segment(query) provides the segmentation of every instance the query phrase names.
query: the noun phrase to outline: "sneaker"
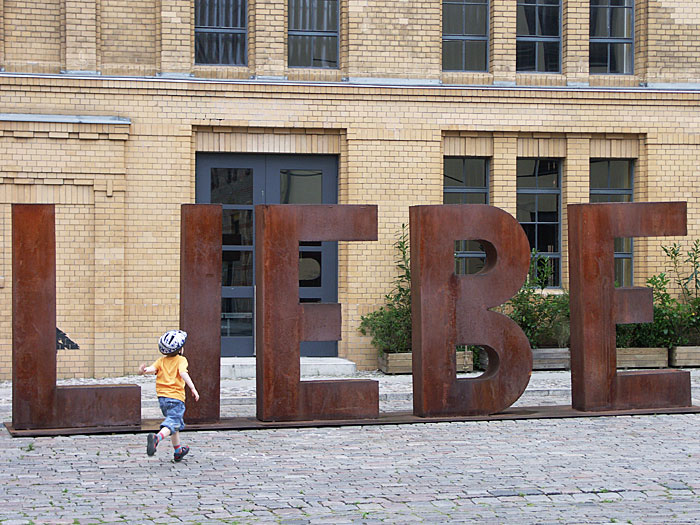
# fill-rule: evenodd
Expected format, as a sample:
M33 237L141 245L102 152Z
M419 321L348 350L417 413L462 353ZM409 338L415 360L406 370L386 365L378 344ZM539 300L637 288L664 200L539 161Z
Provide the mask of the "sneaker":
M148 434L147 439L147 452L148 456L152 456L155 454L157 445L157 439L156 434L150 433L152 434Z
M187 446L182 446L179 451L174 453L174 461L178 462L182 460L184 457L189 451L189 447Z

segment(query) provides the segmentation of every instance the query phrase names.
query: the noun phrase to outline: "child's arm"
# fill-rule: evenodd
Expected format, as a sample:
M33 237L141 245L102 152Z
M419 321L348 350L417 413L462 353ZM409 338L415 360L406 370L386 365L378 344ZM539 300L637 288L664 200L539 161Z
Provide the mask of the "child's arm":
M200 396L199 395L196 389L192 380L187 372L180 372L180 375L190 389L195 400L195 401L199 401Z
M152 366L147 366L146 364L142 363L139 368L139 375L150 374L156 373L156 368Z

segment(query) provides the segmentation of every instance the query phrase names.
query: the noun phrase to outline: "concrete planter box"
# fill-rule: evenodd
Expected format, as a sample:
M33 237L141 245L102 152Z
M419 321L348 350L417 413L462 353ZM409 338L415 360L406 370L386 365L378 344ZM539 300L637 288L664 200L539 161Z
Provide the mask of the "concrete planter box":
M378 360L379 369L386 374L412 374L412 352L404 353L380 353ZM472 351L456 352L456 358L457 372L468 372L473 370L473 366Z
M673 367L700 367L700 346L683 346L672 348L669 353L669 365Z

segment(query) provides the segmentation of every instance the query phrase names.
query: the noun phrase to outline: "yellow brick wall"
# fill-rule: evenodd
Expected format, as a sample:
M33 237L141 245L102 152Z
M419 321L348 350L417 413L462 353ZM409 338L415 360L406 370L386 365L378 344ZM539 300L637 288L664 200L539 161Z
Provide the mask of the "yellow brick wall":
M98 28L99 12L96 2L89 0L64 0L62 7L63 15L62 32L64 36L62 51L62 61L64 70L70 72L77 71L93 73L97 71L97 56Z
M437 129L434 134L412 140L402 140L401 133L365 132L348 134L348 204L378 203L378 242L366 242L348 243L347 285L339 289L339 299L343 304L343 339L339 344L339 355L352 358L361 368L376 368L376 350L367 345L367 339L351 328L358 326L360 316L368 313L381 305L384 295L390 291L397 272L395 265L397 254L394 244L403 224L408 224L408 206L423 204L440 204L442 200L442 159L440 134Z
M4 61L2 65L6 71L11 71L37 73L57 73L61 70L63 27L62 0L48 0L40 2L29 2L25 0L4 0L2 18L4 29L3 33Z
M692 1L657 0L648 0L648 16L647 73L646 78L647 82L656 83L700 82L700 41L697 37L700 33L700 3Z
M157 23L158 19L157 4L156 0L147 0L136 2L131 2L127 0L102 0L99 4L99 49L100 71L105 75L154 75L157 71Z
M125 231L112 207L103 205L105 200L124 200L124 147L129 126L46 122L0 122L0 153L4 160L0 190L0 205L2 209L2 263L0 267L0 301L9 306L11 302L11 203L51 203L56 204L57 326L79 345L79 349L60 350L56 356L59 377L83 377L124 374L123 365L104 364L106 353L117 356L118 364L124 354L124 329L114 329L115 325L123 325L123 282L113 279L113 274L123 272L123 262L115 258L114 244L123 248ZM0 341L0 356L11 361L11 315L0 317L0 328L7 336ZM106 308L120 302L120 306L104 315Z
M626 87L642 84L700 82L700 8L694 0L636 0L635 5L635 70L633 75L588 75L589 0L562 0L562 74L515 74L515 54L516 0L490 0L489 69L486 73L441 72L442 10L440 1L370 2L363 0L341 0L340 5L339 40L340 56L338 69L304 69L287 67L287 0L249 0L248 5L248 64L244 66L194 65L194 3L188 0L148 0L136 3L119 0L49 0L39 3L11 0L3 0L0 4L1 29L0 64L6 71L36 73L99 72L104 75L151 76L156 74L245 79L250 77L285 78L292 80L338 82L346 78L379 78L462 84L585 85Z
M562 35L563 39L562 62L562 71L566 76L569 83L587 83L589 70L588 53L590 2L586 1L564 1L562 15Z
M367 1L349 1L349 23L347 69L349 77L368 77L438 79L441 71L441 3L434 1L397 2L389 0Z
M56 278L57 296L56 300L57 326L79 345L79 349L62 349L57 352L57 374L62 377L89 377L94 375L95 325L94 313L96 305L95 256L95 225L93 205L57 205L56 210ZM92 186L80 186L85 199L92 197ZM123 352L119 351L115 355L119 355Z
M74 250L59 256L59 294L59 326L81 345L81 350L59 352L59 375L106 375L131 374L139 363L157 357L155 342L160 332L178 324L179 278L179 204L194 201L195 151L339 154L339 203L376 203L379 207L379 242L341 243L338 296L343 306L343 337L338 350L363 368L374 368L375 352L356 330L360 316L379 306L395 275L393 242L401 224L407 222L409 205L442 202L442 161L444 154L485 156L491 159L490 191L493 204L515 214L515 166L518 157L555 157L563 160L562 203L586 202L588 158L636 158L636 201L687 198L691 236L700 236L696 174L700 159L700 134L689 133L700 124L698 94L531 90L364 88L252 84L232 85L179 81L152 82L5 77L2 82L7 96L1 111L30 113L50 107L56 115L85 113L128 116L131 124L99 125L74 123L0 122L0 150L2 154L3 252L0 301L9 312L11 285L9 250L10 202L57 202L59 242L75 235ZM636 241L635 273L639 285L663 263L658 239ZM0 360L10 361L10 315L0 315ZM563 248L567 245L563 213Z
M635 284L639 285L666 264L660 246L678 240L687 248L700 234L700 169L700 92L616 89L645 82L694 82L700 70L693 47L698 40L694 2L638 1L634 76L587 75L587 0L565 0L563 12L563 72L555 75L515 74L515 0L491 1L490 71L486 73L441 73L441 11L439 2L371 3L355 0L341 2L340 69L331 71L287 68L285 0L258 0L249 2L249 64L245 67L193 66L193 4L182 0L152 0L135 4L117 0L28 3L0 0L0 60L7 73L0 75L0 114L19 114L22 118L0 118L0 363L0 379L10 378L11 295L10 204L16 202L51 202L57 204L58 326L80 344L80 349L58 352L58 376L107 376L133 373L139 364L157 358L156 341L161 332L179 324L179 204L194 201L196 151L339 155L339 203L379 205L379 242L339 243L339 299L343 306L343 336L338 352L364 368L376 368L375 351L357 331L360 316L380 306L396 275L393 243L411 204L441 204L443 155L475 155L489 158L491 203L516 214L515 168L518 157L554 157L562 160L562 205L588 201L588 163L590 158L630 158L635 160L635 201L688 200L689 237L682 239L639 239L635 241ZM59 116L125 116L131 123L93 124ZM404 79L389 85L363 86L343 81L344 77ZM93 66L103 77L16 75L10 73L57 73L62 70L90 72ZM562 271L566 287L567 215L562 209ZM244 80L252 76L304 80L303 84L264 80L211 82L211 78ZM565 85L585 86L586 82L606 89L568 89ZM411 80L433 84L411 88ZM677 42L683 43L677 55L671 53ZM175 78L138 78L158 74Z

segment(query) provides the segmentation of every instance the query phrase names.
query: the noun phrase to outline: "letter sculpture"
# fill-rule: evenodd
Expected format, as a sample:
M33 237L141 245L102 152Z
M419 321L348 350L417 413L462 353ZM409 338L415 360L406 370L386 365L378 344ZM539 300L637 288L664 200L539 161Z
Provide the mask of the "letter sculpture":
M301 341L340 340L341 314L340 304L333 303L327 304L299 303L298 274L299 241L377 240L377 207L352 205L259 205L255 207L256 225L256 350L257 418L263 421L283 421L352 418L376 418L378 414L378 382L368 380L300 381L300 361L299 346Z
M341 331L341 304L299 303L298 260L299 241L377 240L377 206L351 205L256 205L256 272L257 428L276 422L351 423L358 420L409 422L419 417L454 418L502 413L524 393L532 371L532 353L526 336L512 319L490 309L506 302L522 285L530 265L529 243L522 228L510 214L487 205L411 206L410 212L412 292L414 415L378 415L378 382L365 380L300 381L300 342L339 340ZM652 292L646 288L614 288L614 241L616 237L686 235L686 203L611 203L568 206L570 260L572 408L558 407L548 413L568 418L587 411L700 411L691 405L690 374L679 370L620 372L616 370L615 324L652 321ZM12 205L12 393L12 433L29 435L137 430L141 428L140 388L135 385L108 385L89 387L56 387L56 247L53 205L17 205ZM194 381L206 403L188 403L187 420L195 428L240 428L253 423L247 418L220 419L220 352L222 207L218 205L183 205L181 219L181 328L189 332L187 347ZM479 240L486 250L486 267L474 276L454 274L454 243L458 240ZM485 346L489 357L488 370L474 379L456 379L455 345ZM507 417L533 417L524 413L505 411Z
M185 204L181 209L181 247L180 298L180 327L188 333L185 354L190 364L190 374L204 402L196 404L186 388L187 406L185 417L187 423L211 423L220 420L221 308L222 258L221 253L222 231L222 205Z
M493 414L509 407L522 395L529 381L532 368L532 354L528 340L516 323L507 316L488 310L506 301L519 290L526 277L529 266L529 245L523 229L512 216L497 208L485 205L441 205L410 207L411 258L412 276L413 370L414 414L420 416ZM456 275L454 271L454 244L456 240L479 240L486 249L486 266L481 272L468 276ZM489 357L488 370L479 378L457 380L455 350L457 344L485 346Z
M15 430L25 430L79 427L91 427L95 430L114 430L118 427L140 427L141 419L140 387L136 385L69 386L56 387L56 273L55 212L54 205L42 204L12 204L12 211L12 364L12 425Z
M686 203L609 203L568 205L569 222L571 334L572 407L584 411L619 409L691 407L690 376L688 372L676 370L629 372L616 372L616 344L615 324L649 322L653 321L652 289L639 287L614 288L614 238L644 236L686 235Z

